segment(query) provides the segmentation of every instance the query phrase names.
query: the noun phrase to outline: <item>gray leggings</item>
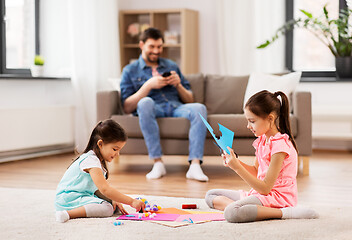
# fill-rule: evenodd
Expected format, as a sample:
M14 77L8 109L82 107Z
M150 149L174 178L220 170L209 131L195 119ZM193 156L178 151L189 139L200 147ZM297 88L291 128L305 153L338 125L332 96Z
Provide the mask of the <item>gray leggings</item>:
M225 207L224 216L227 221L236 223L251 222L255 221L257 217L257 205L262 206L262 204L258 198L254 196L250 196L240 199L240 191L221 189L213 189L206 192L205 200L209 207L214 208L213 203L214 198L218 196L223 196L228 198L234 201L234 202Z
M86 217L109 217L113 215L114 211L113 206L109 203L107 201L103 201L101 204L95 203L84 205L84 207L86 211Z

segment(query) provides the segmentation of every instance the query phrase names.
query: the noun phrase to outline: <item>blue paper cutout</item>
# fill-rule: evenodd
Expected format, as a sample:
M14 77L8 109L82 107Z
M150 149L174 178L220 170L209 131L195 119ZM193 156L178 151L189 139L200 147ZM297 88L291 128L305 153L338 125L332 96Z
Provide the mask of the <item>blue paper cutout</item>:
M234 137L234 132L228 129L222 125L218 123L219 127L219 129L222 134L219 139L216 137L212 128L209 124L203 117L199 112L199 114L203 122L206 126L216 142L220 148L227 152L229 154L230 154L229 149L228 151L227 146L231 148L232 150L232 146Z

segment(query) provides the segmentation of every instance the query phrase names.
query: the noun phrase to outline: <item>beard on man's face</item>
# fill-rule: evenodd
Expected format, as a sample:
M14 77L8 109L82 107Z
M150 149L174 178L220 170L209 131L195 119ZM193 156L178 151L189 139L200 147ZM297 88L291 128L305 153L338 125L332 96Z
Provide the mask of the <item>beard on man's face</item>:
M157 62L160 55L161 54L155 54L151 53L147 55L147 59L149 62L153 62L153 63Z

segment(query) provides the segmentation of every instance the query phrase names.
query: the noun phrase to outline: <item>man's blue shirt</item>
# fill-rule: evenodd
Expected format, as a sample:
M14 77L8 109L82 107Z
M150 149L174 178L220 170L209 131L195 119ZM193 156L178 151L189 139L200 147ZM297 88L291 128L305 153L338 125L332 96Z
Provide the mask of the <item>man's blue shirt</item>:
M138 60L124 67L122 74L120 87L121 91L121 100L123 105L126 98L127 98L137 92L146 81L152 77L152 68L146 65L146 64L141 54ZM169 85L159 89L152 89L148 95L150 97L158 104L168 102L174 107L176 107L183 104L180 99L177 91L174 86ZM178 67L176 63L168 59L163 58L159 58L157 70L160 74L170 71L175 71L179 76L181 80L181 84L188 90L190 90L190 86L189 82L185 79Z

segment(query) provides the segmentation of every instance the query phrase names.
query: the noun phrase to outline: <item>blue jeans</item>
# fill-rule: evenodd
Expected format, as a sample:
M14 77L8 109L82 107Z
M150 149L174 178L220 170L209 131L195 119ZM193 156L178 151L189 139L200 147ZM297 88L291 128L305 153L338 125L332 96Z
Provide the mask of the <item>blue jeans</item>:
M189 161L196 159L202 160L203 156L206 133L206 127L200 118L199 113L206 119L207 115L206 107L203 104L197 103L182 104L177 106L168 102L160 104L156 104L152 98L148 97L144 97L137 103L137 111L139 118L139 123L149 154L149 158L154 159L161 158L162 154L160 139L159 127L155 118L166 117L182 117L190 120L189 139Z

